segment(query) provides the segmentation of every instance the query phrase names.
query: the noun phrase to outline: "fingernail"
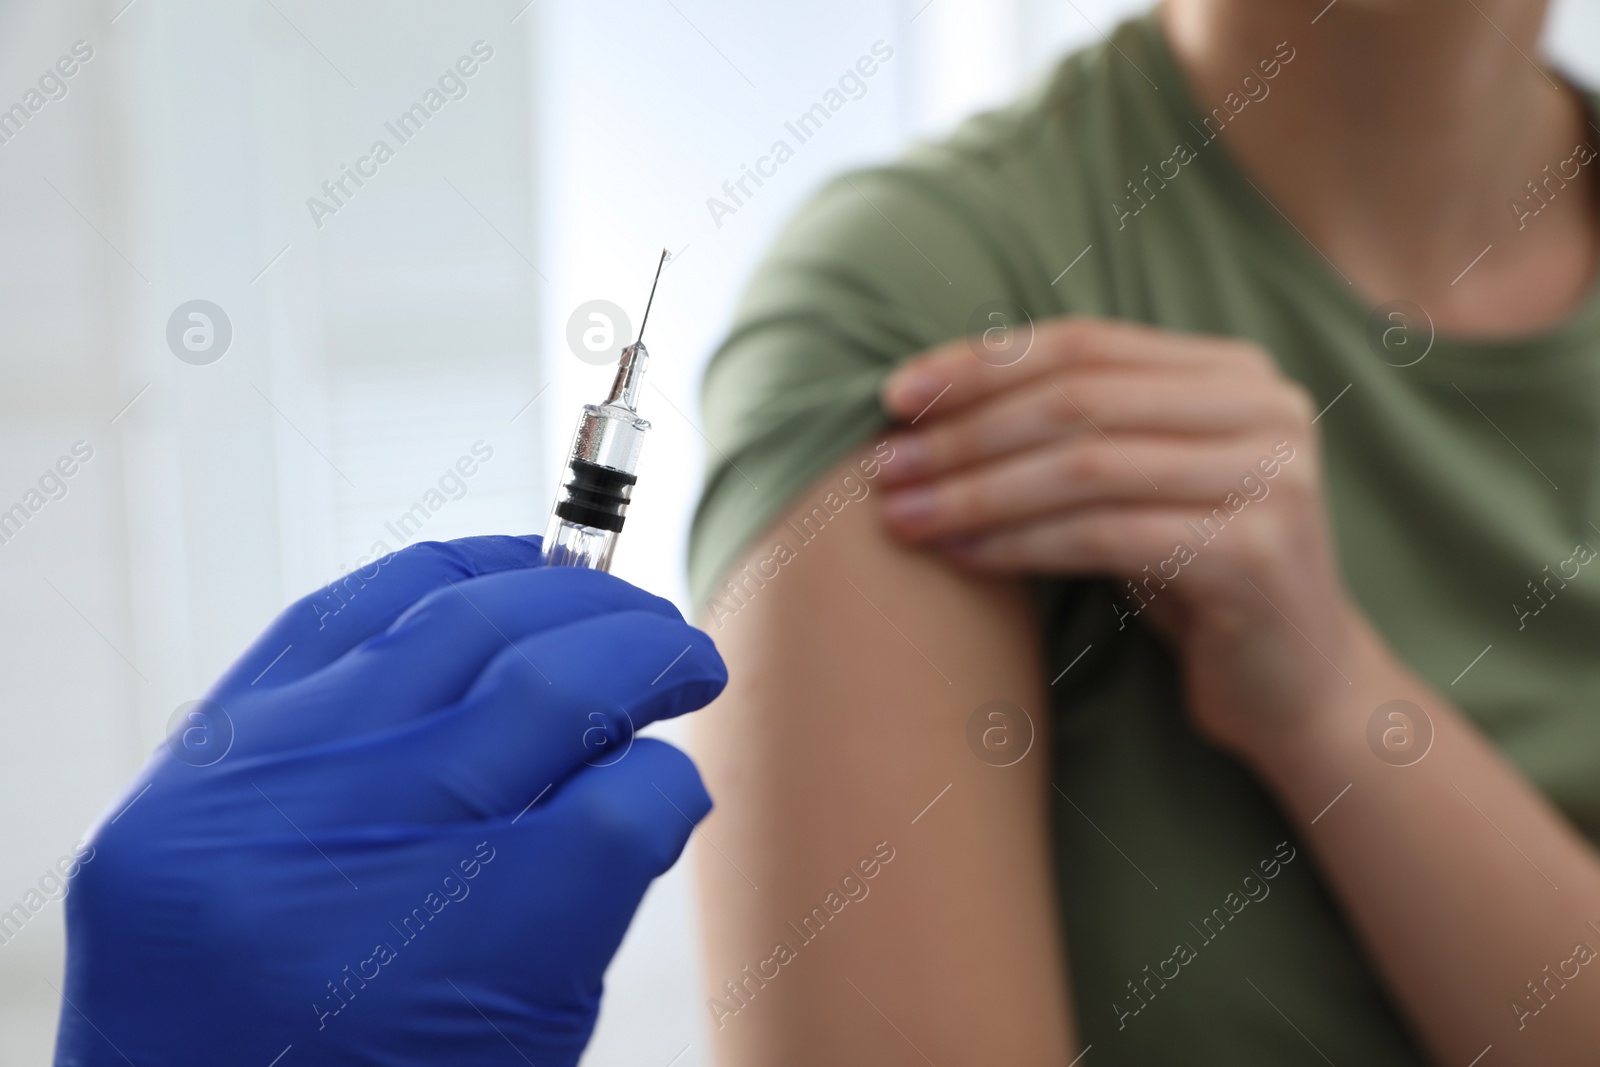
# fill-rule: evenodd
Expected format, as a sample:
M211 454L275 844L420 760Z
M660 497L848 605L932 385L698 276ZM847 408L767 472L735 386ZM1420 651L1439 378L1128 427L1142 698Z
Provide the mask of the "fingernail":
M913 414L919 411L936 397L941 387L935 379L919 370L905 370L892 375L886 382L883 395L885 404L892 412L902 414Z
M885 512L891 522L907 525L916 525L930 518L937 511L935 496L932 491L924 489L913 489L907 491L894 493L889 496L885 505Z

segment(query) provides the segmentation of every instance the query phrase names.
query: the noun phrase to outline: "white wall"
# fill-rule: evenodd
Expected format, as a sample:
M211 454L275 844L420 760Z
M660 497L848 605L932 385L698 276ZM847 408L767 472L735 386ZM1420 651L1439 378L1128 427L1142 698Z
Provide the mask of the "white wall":
M889 156L911 136L935 133L974 108L1005 99L1064 49L1094 40L1143 0L839 0L753 5L724 0L401 0L229 0L0 0L0 107L8 106L79 39L96 54L0 153L0 510L14 502L81 439L93 457L0 553L0 911L19 899L107 804L161 736L172 709L197 695L283 603L354 564L429 487L478 439L496 452L466 491L430 518L424 537L541 529L576 405L601 393L609 373L574 359L564 342L567 316L585 299L608 298L637 315L660 247L674 250L648 330L654 360L642 408L655 425L616 570L684 604L684 537L705 444L696 428L695 382L753 262L797 203L839 167ZM688 876L676 870L655 886L609 977L610 991L588 1065L707 1065ZM0 1067L48 1059L61 965L60 906L52 903L0 952ZM319 229L305 203L480 38L496 55L415 139ZM735 214L716 223L705 204L880 38L896 50L866 91ZM228 355L208 367L180 362L163 337L173 308L198 297L223 306L235 331ZM1553 40L1597 81L1600 4L1571 0L1560 8Z

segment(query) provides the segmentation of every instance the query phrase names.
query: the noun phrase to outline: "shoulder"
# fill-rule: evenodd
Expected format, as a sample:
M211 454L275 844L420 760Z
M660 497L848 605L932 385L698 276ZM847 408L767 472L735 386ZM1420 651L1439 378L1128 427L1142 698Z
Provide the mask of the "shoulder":
M769 309L776 302L793 307L815 298L815 286L845 285L883 300L934 301L940 308L1003 297L1051 312L1050 280L1059 273L1063 251L1075 255L1106 222L1106 204L1121 186L1127 159L1145 159L1147 144L1166 143L1158 132L1171 124L1162 98L1140 72L1156 69L1157 30L1148 16L1119 25L1104 43L1069 54L1008 105L969 117L944 137L916 143L894 162L841 174L822 186L789 222L759 268L746 296L745 310ZM922 344L944 341L966 321L934 315Z
M716 445L692 538L691 570L700 593L740 547L797 492L884 421L876 397L881 380L899 361L953 338L980 331L992 307L1023 308L1034 320L1068 311L1067 288L1091 291L1098 263L1086 263L1062 286L1054 283L1091 240L1109 171L1126 155L1115 139L1149 125L1123 120L1154 96L1120 52L1140 60L1140 42L1150 30L1137 20L1118 29L1109 43L1070 55L1012 104L968 119L945 138L915 145L894 163L845 173L830 181L791 219L752 276L728 332L708 364L702 388L703 431Z

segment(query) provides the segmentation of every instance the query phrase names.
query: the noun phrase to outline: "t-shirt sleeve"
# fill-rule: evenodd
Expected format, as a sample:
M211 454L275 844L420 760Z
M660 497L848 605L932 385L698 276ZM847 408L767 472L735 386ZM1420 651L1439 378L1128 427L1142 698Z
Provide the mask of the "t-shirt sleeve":
M787 227L755 274L737 311L732 329L709 363L701 391L710 465L690 536L689 578L696 611L705 608L737 558L820 474L887 424L877 396L881 383L898 362L965 332L974 313L988 301L1015 299L1018 283L1002 252L1009 228L986 203L994 199L945 171L903 164L842 176L824 187Z

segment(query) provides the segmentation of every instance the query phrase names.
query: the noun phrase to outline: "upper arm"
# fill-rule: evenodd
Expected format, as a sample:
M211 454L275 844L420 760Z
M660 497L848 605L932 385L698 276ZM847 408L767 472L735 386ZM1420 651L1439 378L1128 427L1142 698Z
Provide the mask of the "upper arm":
M721 1064L952 1063L1061 1064L1070 1060L1068 1005L1050 857L1047 722L1036 625L1022 586L977 580L889 540L877 514L880 497L851 457L822 475L733 567L739 599L714 602L707 624L730 668L725 695L697 717L695 751L716 806L696 845L706 943L707 1006ZM1029 753L1013 766L991 766L969 748L968 724L976 709L999 699L1025 708L1034 732Z

